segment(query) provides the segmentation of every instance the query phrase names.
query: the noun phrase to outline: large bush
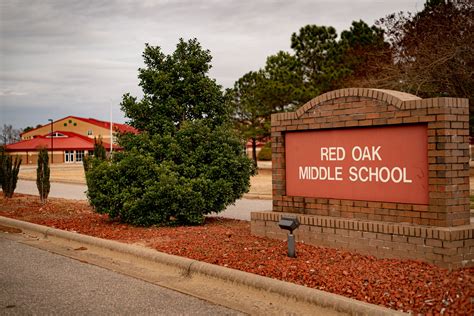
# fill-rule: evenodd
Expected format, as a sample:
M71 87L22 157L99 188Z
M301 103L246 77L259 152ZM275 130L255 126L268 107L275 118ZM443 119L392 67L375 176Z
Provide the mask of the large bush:
M200 120L186 122L173 136L143 133L139 135L129 135L122 140L126 151L115 154L112 161L96 161L94 167L87 172L88 192L89 199L97 212L107 214L122 221L136 225L171 224L201 224L206 214L222 211L249 189L249 176L253 171L253 165L249 159L242 154L241 143L226 126L210 127Z
M143 90L143 98L139 100L126 93L121 103L122 109L130 120L130 124L141 131L140 135L127 134L119 137L123 152L116 153L110 162L94 158L87 163L86 174L89 200L97 212L106 214L121 221L138 225L175 224L201 224L205 215L223 210L248 191L250 176L254 170L251 161L243 154L241 142L235 135L229 125L229 112L225 103L221 87L207 75L210 68L211 55L208 50L203 50L196 39L186 42L181 39L172 55L164 55L160 48L146 45L143 55L146 68L139 69L140 86Z

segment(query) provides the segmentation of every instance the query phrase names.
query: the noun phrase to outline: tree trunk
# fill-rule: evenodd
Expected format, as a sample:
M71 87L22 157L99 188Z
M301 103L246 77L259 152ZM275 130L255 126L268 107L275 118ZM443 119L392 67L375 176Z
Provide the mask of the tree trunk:
M257 168L257 160L256 145L257 141L255 137L253 137L252 140L252 158L254 162L254 164Z

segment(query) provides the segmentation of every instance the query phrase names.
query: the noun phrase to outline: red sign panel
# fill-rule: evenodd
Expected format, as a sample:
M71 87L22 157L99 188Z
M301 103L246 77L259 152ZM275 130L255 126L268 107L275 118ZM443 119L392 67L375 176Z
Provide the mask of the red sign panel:
M296 132L288 132L285 137L286 167L286 193L290 196L298 196L358 200L393 202L419 204L428 204L428 168L427 145L427 125L412 125L410 126L396 126Z

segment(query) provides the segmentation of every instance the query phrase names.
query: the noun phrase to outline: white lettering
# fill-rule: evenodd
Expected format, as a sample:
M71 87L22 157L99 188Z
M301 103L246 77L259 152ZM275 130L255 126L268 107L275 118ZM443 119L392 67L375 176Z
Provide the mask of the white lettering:
M320 174L319 176L319 180L326 180L327 178L327 172L326 168L321 168L320 166L319 170Z
M403 178L402 171L399 167L394 167L391 172L391 177L393 182L398 183L402 181L402 176ZM399 176L396 180L395 175L396 170L398 172Z
M407 173L406 168L403 168L403 182L406 183L412 183L412 180L411 179L407 179Z
M307 167L299 166L299 180L317 180L326 181L324 180L331 181L342 181L343 179L342 177L343 167L338 167L330 168L332 167L327 167L305 166Z
M385 183L389 182L398 183L402 182L405 183L412 183L412 179L407 179L407 172L406 168L396 167L391 168L385 167L365 167L365 166L358 168L354 166L349 168L349 180L352 182L360 181L361 182L380 182Z
M357 168L355 167L350 167L349 171L350 175L349 180L353 182L357 181Z
M299 177L300 181L301 179L305 180L303 179L309 179L310 169L309 167L304 167L304 168L300 166L299 169Z
M342 167L336 167L335 170L335 179L336 181L340 181L344 180L342 178Z
M352 153L352 157L354 161L358 161L361 160L362 156L362 150L359 146L355 146L354 148L353 146Z
M373 161L377 160L382 161L379 151L381 148L381 146L376 147L374 146L370 147L366 146L362 148L358 146L354 146L352 150L352 157L354 161L366 160Z
M345 149L342 147L338 147L337 152L338 150L338 161L339 159L341 161L345 159Z
M329 160L328 155L328 148L326 147L321 147L321 161L328 160Z
M368 172L368 168L366 167L361 167L359 170L359 178L361 182L367 182L368 178L368 177L363 178L362 175L362 171L365 171L366 173Z
M380 161L382 160L378 152L380 150L381 146L378 146L375 150L375 148L376 147L372 146L372 160L376 160L375 158L377 155L377 159Z
M379 172L379 177L381 182L386 183L390 180L390 170L386 167L382 167ZM387 177L383 178L382 174L385 170L386 174L386 176Z
M375 169L369 168L369 180L370 182L374 181L377 182L379 181L379 177L378 168ZM374 177L375 179L375 180L373 179Z
M342 147L321 147L321 153L320 158L321 156L321 161L341 161L345 159L345 149Z
M362 160L371 160L371 154L368 147L364 147Z

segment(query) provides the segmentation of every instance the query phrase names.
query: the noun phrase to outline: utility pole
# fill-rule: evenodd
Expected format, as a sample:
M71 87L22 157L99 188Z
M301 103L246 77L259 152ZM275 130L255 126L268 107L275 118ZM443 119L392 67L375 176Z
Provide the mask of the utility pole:
M112 158L113 142L113 129L112 112L112 101L110 104L110 158Z
M54 149L53 148L53 121L52 119L48 119L48 120L51 124L50 123L51 128L51 132L50 136L51 142L51 160L50 164L54 163L53 162Z

